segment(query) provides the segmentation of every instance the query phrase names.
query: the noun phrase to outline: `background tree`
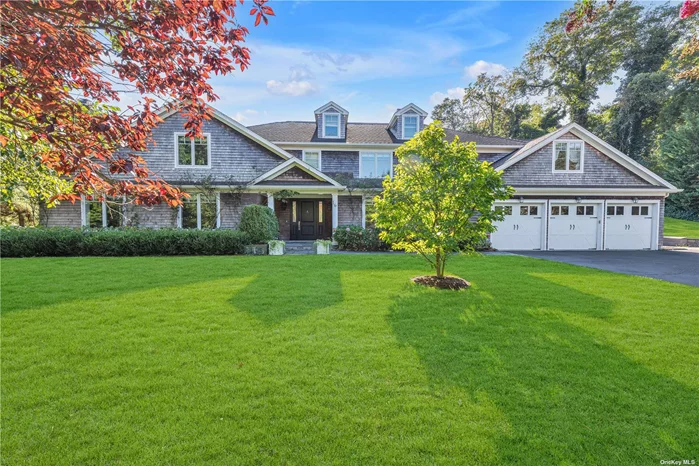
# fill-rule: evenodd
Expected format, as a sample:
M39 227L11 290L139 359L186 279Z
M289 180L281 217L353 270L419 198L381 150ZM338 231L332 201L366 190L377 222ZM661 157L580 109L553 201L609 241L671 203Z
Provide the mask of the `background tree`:
M0 146L12 149L29 144L37 145L35 152L26 153L52 173L72 180L72 192L59 194L59 198L78 199L80 195L97 193L108 196L129 195L137 203L150 205L164 201L176 206L183 195L180 191L155 178L135 152L145 150L151 130L159 121L154 108L155 97L165 101L186 102L184 108L188 121L186 128L190 137L201 135L201 123L209 117L205 102L217 99L208 80L213 73L225 75L249 65L250 51L241 45L249 31L235 19L236 0L186 2L181 0L133 1L112 0L70 1L37 0L29 2L1 1L0 12L3 31L0 41L0 123L8 129L0 138ZM124 93L133 93L140 97L139 103L123 111L103 104L119 100ZM251 12L257 25L274 12L262 0L254 0ZM126 152L115 152L125 146Z
M564 115L557 106L545 109L539 104L528 103L526 96L516 81L510 74L491 76L482 73L474 82L469 84L462 99L446 99L432 110L432 118L437 121L441 121L445 128L475 133L514 138L535 138L553 129Z
M400 163L396 166L393 180L387 177L383 184L384 190L382 196L376 197L374 219L376 226L381 229L380 238L394 248L418 253L429 263L439 278L444 277L445 266L449 256L464 248L473 250L474 246L486 239L487 234L495 230L493 222L502 219L502 214L492 209L494 201L509 198L512 189L505 186L499 173L488 164L480 161L474 143L462 144L457 137L453 142L447 142L445 132L439 123L433 123L395 151Z
M625 1L612 10L606 10L600 13L596 21L578 29L567 31L566 26L569 19L569 12L565 11L556 19L546 23L540 34L530 45L523 64L516 72L520 86L532 95L540 95L545 92L552 94L564 105L571 120L586 126L590 108L593 102L598 96L598 88L604 84L611 84L614 74L618 69L624 58L624 52L634 39L634 27L641 7Z
M684 121L668 132L661 139L659 152L662 171L668 180L685 191L671 195L668 199L668 210L673 214L699 220L699 112L695 111L685 115Z

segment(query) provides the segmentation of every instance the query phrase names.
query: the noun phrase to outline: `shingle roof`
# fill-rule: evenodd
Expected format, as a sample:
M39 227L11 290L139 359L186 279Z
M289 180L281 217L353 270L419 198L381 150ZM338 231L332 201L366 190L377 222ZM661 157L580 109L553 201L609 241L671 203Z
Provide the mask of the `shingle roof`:
M340 139L317 138L316 123L303 121L285 121L249 126L248 129L271 142L280 143L326 142L331 143L366 144L400 144L404 142L395 138L384 123L348 123L346 138ZM461 141L468 142L472 141L479 145L498 145L517 146L524 145L527 141L523 140L483 135L445 129L448 139L451 140L458 135Z

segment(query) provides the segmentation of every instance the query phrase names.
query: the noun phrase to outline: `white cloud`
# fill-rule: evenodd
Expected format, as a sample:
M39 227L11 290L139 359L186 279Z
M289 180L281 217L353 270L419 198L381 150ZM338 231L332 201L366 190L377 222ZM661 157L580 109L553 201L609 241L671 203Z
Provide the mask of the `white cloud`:
M241 112L236 112L233 117L233 119L241 123L242 123L251 119L259 115L259 112L253 109L247 109Z
M457 87L448 89L446 93L438 92L433 93L430 97L430 105L436 105L444 101L445 98L456 99L460 99L464 97L465 91L463 87Z
M295 97L308 95L317 92L317 87L311 82L306 80L296 81L295 80L287 81L268 80L266 83L267 90L271 93L277 95L286 95Z
M501 64L493 63L482 60L478 60L464 69L466 76L475 79L481 74L485 73L491 76L501 75L505 72L507 68Z

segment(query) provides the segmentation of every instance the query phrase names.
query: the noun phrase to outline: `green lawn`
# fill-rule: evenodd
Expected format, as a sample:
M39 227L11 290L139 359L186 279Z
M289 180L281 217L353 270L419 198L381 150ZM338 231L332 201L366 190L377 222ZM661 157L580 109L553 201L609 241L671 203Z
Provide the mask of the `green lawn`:
M694 238L699 238L699 222L693 221L683 220L665 217L664 228L664 236L672 236Z
M418 257L401 255L333 255L329 256L2 259L2 464L397 464L657 465L662 460L699 459L699 288L513 256L455 258L447 269L473 282L473 288L459 293L412 286L408 278L426 271Z

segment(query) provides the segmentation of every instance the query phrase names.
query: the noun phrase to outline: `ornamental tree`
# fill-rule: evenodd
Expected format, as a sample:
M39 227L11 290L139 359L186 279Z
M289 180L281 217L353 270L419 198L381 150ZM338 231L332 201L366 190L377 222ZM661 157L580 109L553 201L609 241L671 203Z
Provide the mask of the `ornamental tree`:
M497 230L493 223L503 219L503 213L493 210L493 202L511 197L511 188L505 186L499 173L489 164L478 159L475 143L461 143L458 137L449 143L440 122L434 122L395 151L399 162L395 168L393 180L387 176L383 183L384 190L381 196L375 198L375 211L373 218L377 227L381 229L380 238L394 248L420 254L435 271L437 277L444 278L446 260L454 253L461 251L474 251L476 245L487 239L487 234Z
M201 136L202 121L210 118L206 104L217 98L207 80L214 74L226 75L236 70L244 71L250 62L250 52L242 43L250 31L236 20L237 0L89 0L62 0L4 1L0 2L0 20L4 28L0 44L0 124L5 129L0 136L0 146L13 150L33 144L37 148L32 154L47 170L72 181L72 191L58 194L56 198L76 200L83 194L97 193L101 196L129 196L136 203L150 205L162 202L178 205L183 193L154 177L136 152L145 150L153 127L160 122L154 104L158 98L166 102L187 102L182 109L188 119L186 129L190 137ZM254 0L250 12L255 18L255 27L274 13L264 0ZM122 110L109 105L127 94L135 94L137 103Z

